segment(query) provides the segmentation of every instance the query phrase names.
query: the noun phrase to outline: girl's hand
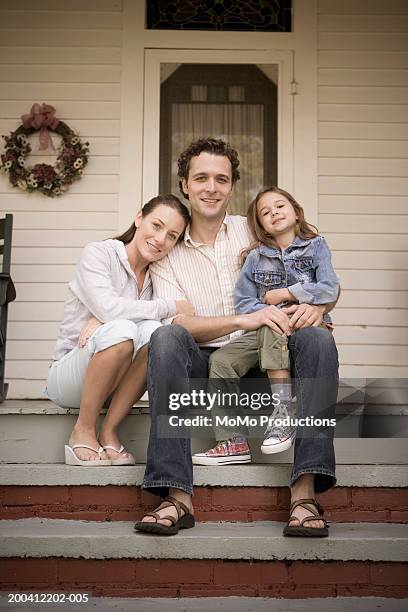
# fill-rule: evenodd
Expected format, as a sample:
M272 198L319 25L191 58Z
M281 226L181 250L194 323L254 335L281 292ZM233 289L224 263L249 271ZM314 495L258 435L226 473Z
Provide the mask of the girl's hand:
M100 321L94 317L91 317L84 326L81 331L79 336L78 343L79 348L83 348L86 344L91 335L95 332L98 327L102 325Z
M322 323L324 312L325 314L325 305L312 305L304 303L297 305L297 304L283 308L283 309L287 314L291 314L290 325L291 330L295 330L313 326L317 327Z
M185 300L176 300L176 314L181 315L187 315L194 316L195 314L195 310L193 305L189 302Z
M283 312L275 306L269 306L256 311L249 314L239 315L237 317L239 328L248 331L256 330L265 325L269 326L273 330L282 335L290 335L291 331L289 325L289 319L286 313Z
M264 295L263 302L269 305L277 305L284 301L289 299L290 292L286 289L274 289L270 290ZM293 295L292 298L293 300Z

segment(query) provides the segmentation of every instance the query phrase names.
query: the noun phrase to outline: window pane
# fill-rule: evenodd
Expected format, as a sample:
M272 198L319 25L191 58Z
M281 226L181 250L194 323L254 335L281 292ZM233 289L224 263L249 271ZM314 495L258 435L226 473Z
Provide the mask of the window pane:
M146 5L147 29L223 31L253 31L262 32L275 31L290 32L292 19L292 0L287 0L147 0Z
M162 64L161 76L160 165L160 191L179 194L177 170L177 160L180 154L193 141L203 137L222 138L238 151L241 177L235 186L229 212L235 214L245 214L249 204L262 186L276 184L277 168L277 87L278 75L276 65L260 66L241 64L237 65L207 64Z
M214 135L229 142L239 153L241 177L236 186L233 199L234 214L245 214L249 203L256 194L263 182L263 155L264 151L263 134L264 129L263 112L263 106L259 105L199 104L172 104L172 177L171 192L178 193L177 160L179 155L193 140L206 135Z

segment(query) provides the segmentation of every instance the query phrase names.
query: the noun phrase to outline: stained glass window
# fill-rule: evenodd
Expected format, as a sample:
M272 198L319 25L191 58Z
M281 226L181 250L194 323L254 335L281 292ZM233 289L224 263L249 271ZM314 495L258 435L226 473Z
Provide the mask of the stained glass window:
M146 0L147 29L222 31L290 32L292 21L292 0Z

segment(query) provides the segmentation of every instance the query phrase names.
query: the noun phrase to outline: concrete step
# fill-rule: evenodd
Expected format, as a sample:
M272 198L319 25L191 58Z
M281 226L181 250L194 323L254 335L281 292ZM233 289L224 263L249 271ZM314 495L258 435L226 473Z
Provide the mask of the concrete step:
M395 599L380 597L340 597L319 599L315 598L303 599L280 599L260 597L230 597L188 598L140 598L137 602L137 612L156 612L160 611L173 612L209 612L264 612L326 612L342 612L346 609L351 609L355 612L406 612L407 602L402 599ZM131 598L102 597L96 598L90 597L88 602L79 604L81 612L97 611L135 612L135 601ZM14 604L9 604L9 597L3 596L0 600L0 610L18 610L24 612L35 610L30 602ZM59 603L57 609L61 612L73 612L72 603Z
M0 521L1 557L29 557L33 558L50 557L96 559L203 559L312 561L316 560L408 562L408 526L391 524L336 524L330 526L330 537L311 540L307 538L283 538L282 533L284 523L264 521L253 523L198 523L194 529L182 530L177 537L164 537L135 533L133 529L133 522L104 523L88 521L74 521L33 518Z
M80 468L71 466L39 464L35 465L8 464L0 466L0 519L12 519L38 517L93 520L99 521L137 520L157 504L157 498L140 489L145 466L134 466L99 468ZM195 486L194 503L197 521L237 521L248 522L264 520L287 520L290 502L288 483L291 466L283 464L265 465L253 465L210 467L194 467ZM355 465L338 467L338 486L317 497L325 509L328 520L335 522L385 522L408 523L408 473L405 466L375 466Z
M133 486L142 484L145 467L144 463L131 466L81 467L62 464L18 463L14 464L0 464L0 485L33 486L87 485L103 486L110 485L120 486L125 485ZM292 467L291 463L279 462L272 465L256 463L224 466L194 466L194 486L201 487L287 487ZM387 487L404 488L408 487L408 471L405 465L377 464L349 464L336 467L337 487Z
M408 527L403 525L363 524L331 525L329 539L283 538L282 532L283 523L263 522L248 524L220 524L202 523L171 538L134 533L131 522L103 523L39 519L0 522L0 536L2 543L0 581L2 590L15 588L42 591L86 592L93 595L126 596L138 597L242 595L301 598L307 597L364 596L407 597Z
M78 409L63 409L46 400L8 400L0 405L0 415L2 419L2 428L0 434L0 463L62 463L64 459L63 447L71 432L78 413ZM360 463L369 464L408 464L408 445L405 440L408 433L408 408L402 404L393 406L371 405L363 409L361 405L353 402L338 407L335 447L337 463L345 465ZM140 402L131 412L122 425L119 432L123 442L134 455L138 463L145 462L150 422L147 402ZM254 463L292 463L293 450L277 455L262 455L260 451L261 438L255 438L250 441ZM192 436L192 451L197 452L214 445L211 428L200 431L200 436ZM370 437L357 437L362 434Z

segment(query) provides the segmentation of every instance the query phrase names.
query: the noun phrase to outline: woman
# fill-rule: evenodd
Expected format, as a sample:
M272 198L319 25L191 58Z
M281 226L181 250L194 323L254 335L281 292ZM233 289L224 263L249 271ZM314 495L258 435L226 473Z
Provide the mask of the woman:
M49 398L62 407L80 407L79 416L65 448L65 462L70 465L93 466L134 464L134 458L125 451L118 438L117 428L135 402L141 397L145 390L147 359L147 345L153 331L161 325L160 320L176 314L194 314L192 306L188 302L169 299L152 300L152 289L148 265L163 258L182 237L190 218L188 210L173 194L153 198L137 213L134 223L126 232L117 238L88 244L83 251L73 280L69 285L69 295L64 307L64 315L54 353L54 361L50 368L45 392ZM96 423L102 406L110 396L111 402L97 438Z

